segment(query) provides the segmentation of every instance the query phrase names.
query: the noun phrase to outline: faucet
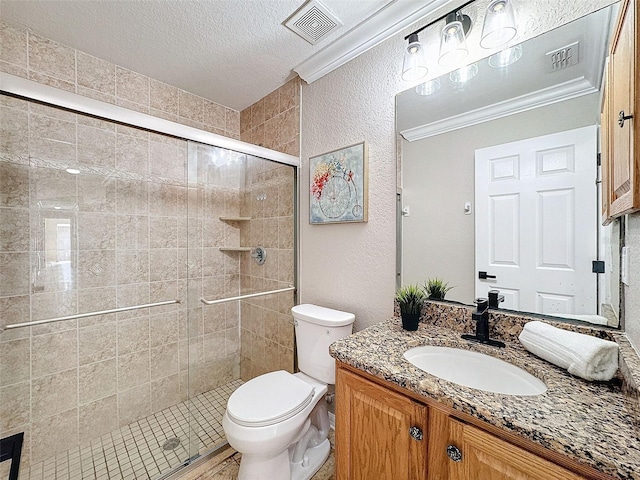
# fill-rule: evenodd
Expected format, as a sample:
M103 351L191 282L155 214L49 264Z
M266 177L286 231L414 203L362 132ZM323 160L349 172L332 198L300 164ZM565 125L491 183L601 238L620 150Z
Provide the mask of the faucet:
M500 341L489 339L489 309L493 299L496 305L505 298L504 297L499 301L498 291L494 290L489 292L490 298L486 299L478 298L475 302L477 306L476 311L472 313L472 318L476 323L476 331L475 335L463 334L462 338L467 340L498 347L505 347L505 343ZM494 296L491 292L495 292Z

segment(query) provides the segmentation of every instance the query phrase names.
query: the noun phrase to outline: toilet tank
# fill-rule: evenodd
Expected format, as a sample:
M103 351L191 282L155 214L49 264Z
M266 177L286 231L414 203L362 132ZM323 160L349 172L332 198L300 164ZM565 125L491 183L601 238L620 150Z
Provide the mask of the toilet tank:
M298 366L300 371L316 379L329 384L335 384L335 361L329 354L329 346L337 340L351 334L355 315L350 313L344 312L310 304L302 304L293 307L291 311L295 322L295 333L296 337Z

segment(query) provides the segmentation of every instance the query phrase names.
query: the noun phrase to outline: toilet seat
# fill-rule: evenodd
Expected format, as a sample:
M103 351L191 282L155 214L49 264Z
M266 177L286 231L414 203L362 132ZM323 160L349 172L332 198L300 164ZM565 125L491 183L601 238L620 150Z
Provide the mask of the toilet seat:
M277 371L262 375L253 379L236 389L229 399L227 406L227 413L231 420L240 425L252 427L263 427L282 422L294 416L307 407L314 397L315 389L312 385L285 371Z

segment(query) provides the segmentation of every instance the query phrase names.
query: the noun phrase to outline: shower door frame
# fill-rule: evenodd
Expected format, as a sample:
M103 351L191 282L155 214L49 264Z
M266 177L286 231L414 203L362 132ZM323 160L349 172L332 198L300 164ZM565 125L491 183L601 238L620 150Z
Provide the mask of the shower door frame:
M293 284L281 291L293 290L294 304L298 304L299 292L297 287L299 276L299 204L300 158L287 154L212 133L93 99L45 85L0 71L0 92L30 101L34 101L80 114L88 115L101 119L141 129L207 145L226 149L294 167L293 192L293 228L294 232L293 257ZM228 445L226 442L199 457L187 459L183 464L173 468L158 478L171 479L176 478L226 449ZM15 328L68 319L66 316L35 322L28 322L11 327ZM179 303L178 299L151 305L142 305L113 310L127 310L169 303ZM231 299L221 299L221 301L229 301L274 293L267 291ZM69 316L77 318L106 313L103 311ZM202 303L210 303L203 298Z

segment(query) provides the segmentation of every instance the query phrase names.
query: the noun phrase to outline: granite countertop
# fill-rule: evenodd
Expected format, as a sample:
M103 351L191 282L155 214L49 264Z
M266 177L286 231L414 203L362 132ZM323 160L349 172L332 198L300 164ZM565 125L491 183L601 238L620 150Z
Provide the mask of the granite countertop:
M400 319L395 317L337 341L330 348L331 355L337 360L425 397L429 398L553 450L614 477L624 479L640 479L640 430L627 406L619 378L608 382L589 382L576 377L526 351L519 342L508 342L506 348L496 348L465 341L460 338L460 333L446 327L421 322L417 331L411 332L402 329ZM466 387L446 381L422 371L404 359L403 354L407 349L423 345L458 347L483 353L505 360L524 369L542 380L549 387L545 394L534 396L513 396L491 393Z

